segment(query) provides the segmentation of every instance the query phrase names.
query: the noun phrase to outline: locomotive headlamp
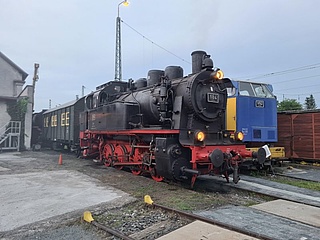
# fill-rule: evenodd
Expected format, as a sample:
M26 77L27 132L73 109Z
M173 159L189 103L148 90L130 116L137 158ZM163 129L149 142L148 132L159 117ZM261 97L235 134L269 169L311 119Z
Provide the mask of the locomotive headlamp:
M217 80L221 80L224 76L224 74L222 70L218 69L214 72L213 73L212 77Z
M224 76L224 74L222 70L218 70L216 73L216 78L218 79L222 79Z
M201 142L204 141L205 137L205 136L204 132L200 131L196 131L198 132L195 132L195 138L196 140Z
M235 139L241 141L244 139L244 134L241 132L236 132L235 135Z

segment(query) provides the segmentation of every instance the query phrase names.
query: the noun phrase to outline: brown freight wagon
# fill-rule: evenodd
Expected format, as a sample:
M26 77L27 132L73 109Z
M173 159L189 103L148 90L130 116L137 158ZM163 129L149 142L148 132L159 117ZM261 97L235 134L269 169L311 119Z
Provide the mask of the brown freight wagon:
M293 111L279 112L277 116L278 116L278 144L276 144L285 148L286 157L295 159L318 160L320 159L320 110L315 110L311 111Z

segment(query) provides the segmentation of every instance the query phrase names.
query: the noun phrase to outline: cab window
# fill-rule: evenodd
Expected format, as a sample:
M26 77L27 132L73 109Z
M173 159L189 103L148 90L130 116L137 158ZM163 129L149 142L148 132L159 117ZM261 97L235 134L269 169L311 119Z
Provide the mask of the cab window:
M255 96L255 95L252 88L251 84L248 82L239 82L239 95L244 96Z
M266 98L271 98L275 97L273 95L267 87L263 84L256 84L252 83L252 86L254 90L255 94L257 97Z

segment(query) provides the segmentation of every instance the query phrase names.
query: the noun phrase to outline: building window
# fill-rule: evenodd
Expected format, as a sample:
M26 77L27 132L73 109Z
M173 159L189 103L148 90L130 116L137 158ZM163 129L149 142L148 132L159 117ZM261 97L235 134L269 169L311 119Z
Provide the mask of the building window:
M66 124L66 113L62 113L61 116L61 126L65 126Z
M65 115L65 125L68 126L69 126L69 112L66 112Z

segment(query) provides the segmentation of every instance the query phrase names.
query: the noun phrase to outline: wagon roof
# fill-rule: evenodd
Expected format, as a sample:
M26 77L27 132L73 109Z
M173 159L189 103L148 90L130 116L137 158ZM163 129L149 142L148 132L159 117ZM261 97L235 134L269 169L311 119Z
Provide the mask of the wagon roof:
M277 113L282 114L296 114L311 113L316 113L320 112L320 109L312 109L308 110L292 110L280 111Z
M75 104L83 98L81 98L77 100L73 100L69 102L65 103L50 109L44 112L44 114L45 114L56 111L57 110L72 106L73 105Z

